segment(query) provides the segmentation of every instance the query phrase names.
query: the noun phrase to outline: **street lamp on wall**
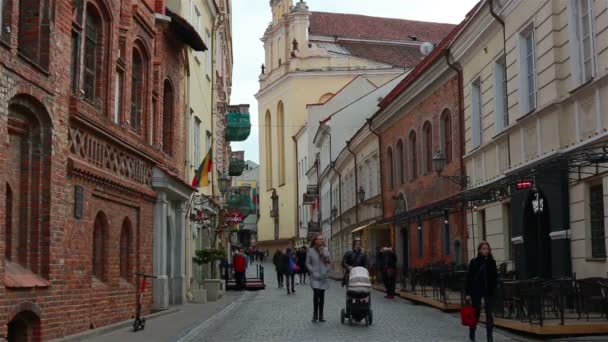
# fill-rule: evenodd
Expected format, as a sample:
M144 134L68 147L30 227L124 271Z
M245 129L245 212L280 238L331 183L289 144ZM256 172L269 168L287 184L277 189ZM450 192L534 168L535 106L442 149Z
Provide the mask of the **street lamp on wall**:
M338 214L338 210L336 206L334 205L331 211L331 215L334 220L335 220Z
M446 178L455 183L460 185L463 188L467 188L469 181L469 177L465 175L442 175L446 163L446 159L444 154L442 151L438 151L432 158L433 169L437 173L438 177Z
M365 199L365 191L361 185L358 190L356 195L359 202L360 203L362 203Z
M230 178L226 173L222 173L219 178L218 181L219 190L222 195L225 195L228 190L230 186L230 182L231 182Z

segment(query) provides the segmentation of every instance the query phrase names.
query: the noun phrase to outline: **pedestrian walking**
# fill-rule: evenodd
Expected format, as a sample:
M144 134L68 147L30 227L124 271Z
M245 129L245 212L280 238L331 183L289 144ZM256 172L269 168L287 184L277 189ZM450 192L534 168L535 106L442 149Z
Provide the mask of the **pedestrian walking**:
M397 258L391 247L384 247L381 256L381 265L383 281L387 294L384 298L393 299L395 294L395 289L397 268L396 266L397 262Z
M487 341L493 342L493 330L494 322L493 311L494 297L497 285L497 269L496 262L492 255L490 246L488 242L482 241L478 246L478 252L477 256L471 260L469 265L466 282L466 289L467 301L471 302L475 310L476 320L479 320L482 299L483 299L485 308ZM469 327L469 339L475 342L476 327Z
M283 283L284 277L282 271L281 264L283 260L283 254L281 250L277 249L273 257L273 263L275 266L275 268L277 276L278 288L282 288L283 287Z
M368 262L366 254L363 252L361 240L358 238L354 238L352 246L352 250L345 253L343 257L342 264L344 270L344 274L342 284L343 288L347 284L349 271L354 267L368 267Z
M295 295L294 281L295 283L295 273L297 265L296 265L294 253L293 255L291 248L287 248L285 253L283 256L283 260L281 264L282 273L284 274L285 278L285 284L287 291L287 295L294 293Z
M306 267L310 274L310 283L313 290L313 315L312 322L325 322L323 313L324 311L324 300L325 290L329 289L328 273L330 262L330 257L328 249L324 246L324 242L321 235L315 235L311 241L310 248L307 252L306 259Z
M306 283L306 277L308 273L308 270L306 264L307 253L307 249L306 246L302 246L298 252L297 255L297 264L299 267L299 284L303 284L302 285Z
M246 257L243 253L241 248L239 247L233 257L233 266L235 277L236 287L238 291L245 290L246 273L247 261Z

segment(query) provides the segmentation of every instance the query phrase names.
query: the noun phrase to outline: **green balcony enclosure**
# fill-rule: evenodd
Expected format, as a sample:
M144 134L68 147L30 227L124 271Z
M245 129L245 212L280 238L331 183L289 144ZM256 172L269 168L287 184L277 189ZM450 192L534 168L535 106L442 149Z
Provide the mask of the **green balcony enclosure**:
M246 164L244 160L231 159L229 163L229 176L241 176L246 166Z
M226 139L229 141L237 141L235 142L245 141L249 137L251 130L250 114L235 112L229 112L226 116L227 127L226 128Z
M252 199L250 187L238 187L236 188L231 188L228 193L226 199L226 203L229 209L238 209L245 217L255 212L255 205Z

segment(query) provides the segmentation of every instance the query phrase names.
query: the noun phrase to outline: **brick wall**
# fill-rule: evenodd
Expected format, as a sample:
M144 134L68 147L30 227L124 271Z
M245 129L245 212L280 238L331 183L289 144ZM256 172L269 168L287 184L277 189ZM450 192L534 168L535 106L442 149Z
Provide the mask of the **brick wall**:
M428 95L411 109L407 111L400 112L398 121L381 133L381 156L384 180L382 180L384 217L393 217L395 209L395 202L393 198L401 193L404 195L408 211L429 205L458 193L460 189L458 185L446 179L439 178L435 172L427 172L424 167L423 150L423 125L428 121L432 126L432 141L433 147L432 156L440 149L440 121L442 113L447 109L451 114L452 150L453 162L446 165L443 174L448 175L459 175L462 167L461 159L460 126L458 103L458 78L454 76L438 86ZM440 215L433 217L421 217L421 232L424 246L422 256L418 256L417 239L418 223L416 219L409 223L409 240L410 259L413 267L419 267L429 263L442 261L449 262L453 261L454 253L453 243L456 238L465 244L461 230L462 224L460 212L454 212L449 217L452 250L449 256L444 255L442 248L442 230L445 218ZM400 185L397 176L398 170L395 166L395 186L389 187L387 179L387 152L390 145L394 155L393 159L396 163L397 159L395 155L397 143L400 138L404 143L404 166L405 181ZM416 132L418 178L413 179L408 171L411 162L408 136L412 130ZM406 221L396 229L408 225ZM400 232L396 230L396 237L400 237Z
M65 0L49 1L50 33L46 39L50 44L49 67L42 67L18 54L19 1L8 1L4 16L11 25L11 33L0 36L0 194L0 299L0 340L7 337L9 320L27 310L39 317L41 328L33 340L57 338L133 317L137 288L132 277L120 278L120 233L126 219L131 224L131 245L129 249L129 272L152 273L153 223L154 192L149 181L152 166L160 164L184 178L185 125L182 114L186 111L185 79L186 73L184 46L166 23L155 21L153 11L164 9L164 0L85 0L81 10L94 5L102 16L106 37L99 52L103 59L104 76L98 101L92 104L84 101L81 94L72 92L70 67L73 23L71 18L83 18L82 14L73 15L72 4L78 2ZM149 63L146 72L145 102L146 132L138 135L124 124L130 110L131 53L136 37L143 37ZM27 220L31 232L29 244L41 246L24 261L11 256L10 262L4 259L6 248L7 207L12 207L12 227ZM101 212L107 217L106 264L104 282L92 277L93 228L96 216ZM174 146L172 155L164 154L159 144L162 139L162 104L163 83L170 78L174 94ZM31 175L23 177L24 158L32 158L23 148L23 137L14 130L9 134L9 120L18 117L18 113L26 113L28 119L36 123L29 135L41 141L30 149L40 162L31 164ZM124 81L119 123L113 123L116 69L123 71ZM75 185L83 187L82 218L75 218ZM37 289L32 288L29 280L17 285L8 280L15 275L27 276L43 283ZM152 298L149 286L144 299L144 312L150 312ZM7 183L11 184L12 205L7 205ZM25 210L17 208L27 198L32 208Z

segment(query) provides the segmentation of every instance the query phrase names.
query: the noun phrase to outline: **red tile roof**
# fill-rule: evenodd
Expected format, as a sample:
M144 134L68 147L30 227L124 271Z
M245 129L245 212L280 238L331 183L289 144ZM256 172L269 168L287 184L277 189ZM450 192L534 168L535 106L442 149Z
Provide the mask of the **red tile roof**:
M348 38L410 41L409 36L416 36L419 42L423 42L428 41L436 43L442 40L456 25L451 24L427 22L420 21L375 17L350 14L319 12L312 12L310 19L310 34L315 35Z
M344 42L340 41L339 44L347 50L354 56L404 68L413 68L425 57L421 54L418 46L389 44L384 44L360 42Z

